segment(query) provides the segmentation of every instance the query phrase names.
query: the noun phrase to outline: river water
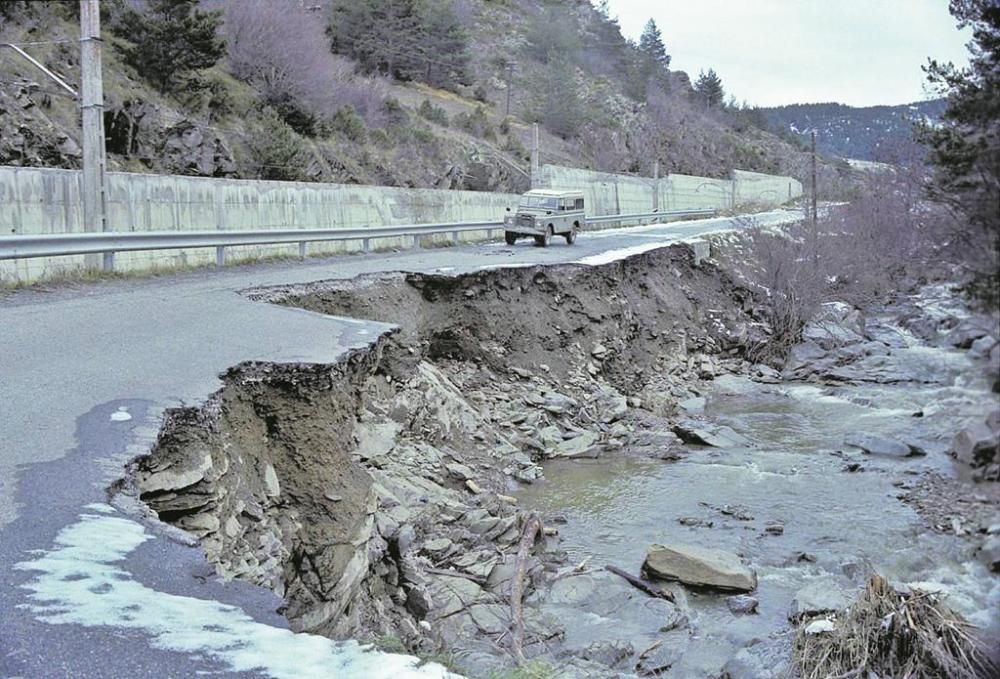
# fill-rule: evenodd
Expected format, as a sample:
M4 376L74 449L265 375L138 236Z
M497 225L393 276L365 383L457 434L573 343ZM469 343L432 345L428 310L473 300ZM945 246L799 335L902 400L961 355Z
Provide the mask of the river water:
M521 504L564 519L559 544L574 564L588 557L593 568L611 563L637 575L651 543L686 543L736 552L757 570L759 611L757 615L734 615L722 594L691 591L672 585L689 623L668 633L618 612L563 617L568 648L601 639L628 641L637 651L661 639L672 648L670 677L716 675L729 658L754 640L764 640L781 653L788 649L788 609L797 591L813 582L852 598L876 570L892 580L945 589L950 604L986 630L988 638L1000 639L1000 584L972 555L972 545L955 536L932 532L914 510L896 497L927 471L953 476L957 473L946 451L954 433L998 405L980 369L962 352L926 346L899 328L892 328L901 340L888 356L878 356L865 369L895 383L826 386L797 382L762 384L737 376L718 377L706 390L705 418L728 426L752 441L752 446L726 449L690 446L682 461L666 462L629 458L628 454L592 461L552 462L545 467L546 481L520 491ZM845 436L860 432L892 438L923 448L928 455L900 459L867 455L844 444ZM607 573L571 578L597 580L580 586L598 589L609 582ZM781 523L782 534L768 533L766 526ZM854 462L862 466L858 471L847 471Z

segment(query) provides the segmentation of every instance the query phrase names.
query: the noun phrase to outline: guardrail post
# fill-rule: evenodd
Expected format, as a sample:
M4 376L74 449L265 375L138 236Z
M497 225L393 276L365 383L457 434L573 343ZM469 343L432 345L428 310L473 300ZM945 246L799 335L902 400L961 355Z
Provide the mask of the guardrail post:
M303 260L306 258L307 243L304 241L298 243L299 249L299 258Z
M452 242L457 245L459 242L459 231L455 231L451 233Z
M225 246L216 246L216 267L223 267L225 264Z
M420 247L420 236L416 235L415 234L412 238L412 249L419 249Z
M371 239L369 238L364 238L362 243L363 247L363 251L368 254L371 250Z
M102 270L109 273L114 271L114 260L115 252L103 252Z

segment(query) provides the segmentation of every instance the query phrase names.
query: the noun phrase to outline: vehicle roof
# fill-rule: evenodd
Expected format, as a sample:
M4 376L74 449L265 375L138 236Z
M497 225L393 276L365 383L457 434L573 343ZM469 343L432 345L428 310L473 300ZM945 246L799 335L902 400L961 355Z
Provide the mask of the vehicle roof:
M583 192L579 191L569 191L545 189L534 189L523 194L526 196L551 197L583 197Z

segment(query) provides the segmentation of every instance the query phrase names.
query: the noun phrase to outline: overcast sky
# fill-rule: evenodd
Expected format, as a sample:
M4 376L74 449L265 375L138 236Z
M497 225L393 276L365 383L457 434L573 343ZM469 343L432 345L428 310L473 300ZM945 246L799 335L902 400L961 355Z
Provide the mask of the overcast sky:
M930 58L967 64L965 44L972 34L968 31L958 32L943 0L608 0L612 15L618 17L625 36L637 40L647 19L653 18L661 31L668 54L672 55L671 69L687 71L693 81L702 69L714 68L723 81L724 89L739 100L763 106L834 101L856 106L907 103L927 98L921 66Z

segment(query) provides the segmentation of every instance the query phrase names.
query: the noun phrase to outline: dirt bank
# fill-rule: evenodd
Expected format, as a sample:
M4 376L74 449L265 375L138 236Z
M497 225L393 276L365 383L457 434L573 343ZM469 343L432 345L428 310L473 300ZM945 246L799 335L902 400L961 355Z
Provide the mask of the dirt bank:
M248 579L283 594L292 628L376 642L426 656L443 653L462 672L478 677L510 664L510 592L515 573L515 553L527 516L510 493L543 478L543 461L620 456L674 460L688 453L687 441L742 446L740 434L697 418L713 378L733 372L769 383L782 379L777 370L744 362L745 349L768 340L750 294L710 261L696 266L690 247L676 245L598 267L571 265L486 270L458 276L401 273L248 292L250 298L324 313L396 323L400 328L331 365L239 365L224 376L224 386L201 407L171 411L152 454L133 462L131 488L161 519L196 534L221 575ZM596 641L582 649L565 647L566 614L617 615L645 632L688 635L686 594L675 587L675 601L647 598L618 577L578 579L570 573L588 568L568 561L558 542L560 512L547 512L548 550L537 544L526 569L525 652L574 676L601 677L620 670L650 676L667 671L676 658L670 643L645 647ZM846 381L851 360L869 355L832 346L807 361L794 355L790 375Z

